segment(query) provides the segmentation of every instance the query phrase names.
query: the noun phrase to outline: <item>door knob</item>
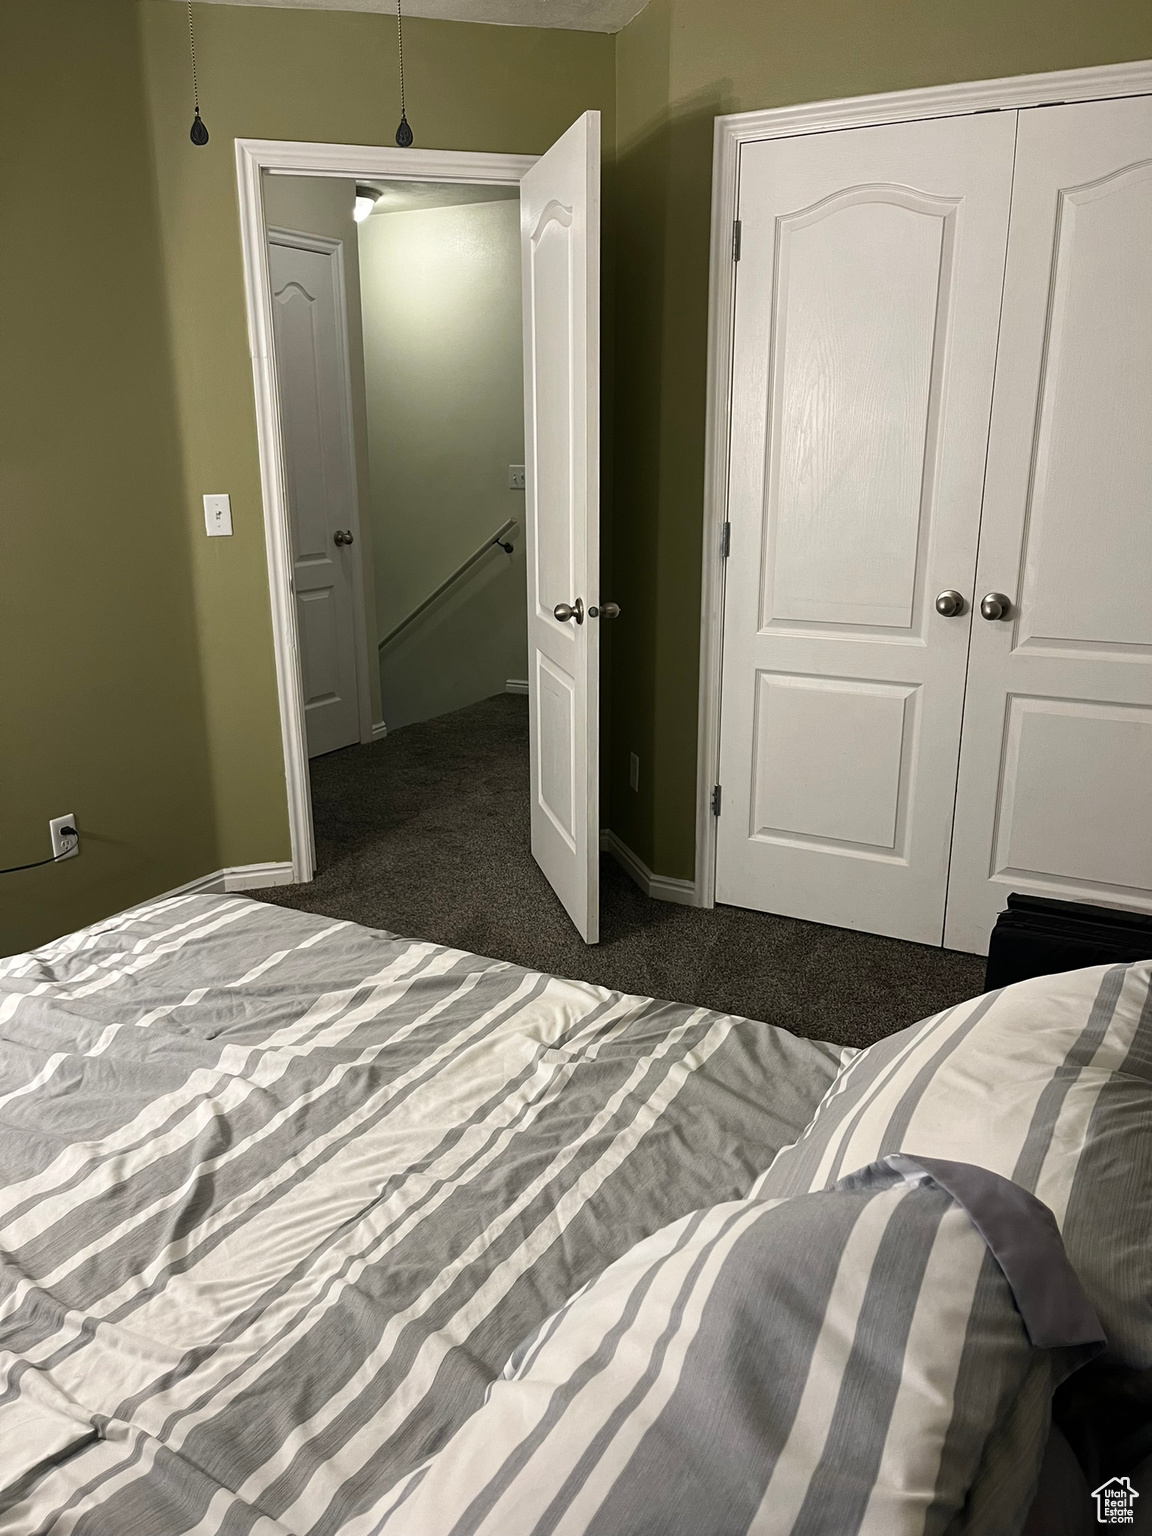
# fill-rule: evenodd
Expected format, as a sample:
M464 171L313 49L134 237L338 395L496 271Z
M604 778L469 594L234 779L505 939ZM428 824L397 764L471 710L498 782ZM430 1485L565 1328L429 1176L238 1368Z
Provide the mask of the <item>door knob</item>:
M584 606L581 598L577 598L574 606L563 602L554 607L554 617L561 622L566 622L574 617L578 625L582 624L584 619Z
M353 533L349 530L341 530L337 529L334 534L334 541L337 546L352 545L354 541Z
M961 593L953 589L949 589L939 593L935 601L935 610L944 617L958 616L964 613L966 606L965 599Z
M1010 615L1012 606L1010 600L1005 594L998 592L990 592L984 596L980 604L980 611L983 618L989 621L994 621L1006 618Z
M618 617L620 613L619 605L613 602L606 602L598 606L589 606L588 613L589 618L597 618L612 619Z

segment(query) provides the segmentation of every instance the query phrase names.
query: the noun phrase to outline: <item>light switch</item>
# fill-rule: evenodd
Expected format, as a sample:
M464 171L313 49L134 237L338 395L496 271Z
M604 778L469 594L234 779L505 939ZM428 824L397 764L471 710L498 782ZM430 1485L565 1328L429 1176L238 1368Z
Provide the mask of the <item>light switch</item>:
M508 465L508 484L510 490L525 490L525 465Z
M204 516L208 536L229 536L233 534L229 494L209 494L203 496Z

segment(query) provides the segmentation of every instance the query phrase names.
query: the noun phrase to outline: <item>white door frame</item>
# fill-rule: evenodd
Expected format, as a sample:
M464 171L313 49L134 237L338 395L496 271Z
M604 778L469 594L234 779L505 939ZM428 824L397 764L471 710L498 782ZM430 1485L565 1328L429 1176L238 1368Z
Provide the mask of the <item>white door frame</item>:
M754 141L913 120L1152 93L1152 60L1113 65L832 100L716 117L715 121L710 265L698 736L698 753L694 906L711 907L715 904L716 830L712 806L713 786L718 783L719 761L725 563L721 553L721 536L727 514L731 404L731 373L736 287L735 237L741 146Z
M241 243L250 348L252 359L273 637L292 851L293 882L302 883L313 878L315 857L299 645L292 580L292 556L275 362L271 281L266 238L261 179L263 171L358 180L388 179L515 185L536 160L536 156L249 139L235 140Z
M350 515L355 540L350 550L353 582L353 628L356 650L357 716L360 742L366 744L372 741L371 697L367 667L369 656L365 613L360 488L356 457L351 369L348 342L348 318L345 267L345 244L342 239L275 226L266 229L266 240L286 248L308 251L335 257L336 314L338 367L342 381L340 408L349 463L349 483L353 489L353 503Z

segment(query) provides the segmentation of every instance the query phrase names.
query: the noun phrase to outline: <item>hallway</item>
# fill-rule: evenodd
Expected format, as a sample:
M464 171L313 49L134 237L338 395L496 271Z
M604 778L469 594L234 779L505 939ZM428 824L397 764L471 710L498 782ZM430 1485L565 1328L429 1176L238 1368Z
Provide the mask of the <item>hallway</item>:
M652 900L605 854L601 861L601 944L584 946L536 864L529 849L527 699L500 694L459 711L401 729L376 744L348 748L316 759L311 766L318 871L312 884L251 893L265 901L345 919L629 992L679 1000L769 1021L799 1034L859 1047L983 990L984 962L981 958L729 907L700 910Z

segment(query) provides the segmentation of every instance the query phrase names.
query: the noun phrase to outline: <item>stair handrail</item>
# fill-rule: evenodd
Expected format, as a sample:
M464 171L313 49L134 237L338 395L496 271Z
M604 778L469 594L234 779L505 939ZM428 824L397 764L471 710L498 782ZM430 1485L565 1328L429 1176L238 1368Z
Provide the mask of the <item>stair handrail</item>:
M412 623L485 555L489 549L498 546L510 555L513 551L513 546L505 537L518 526L516 519L509 519L494 534L489 537L403 619L378 641L378 651L382 650Z

